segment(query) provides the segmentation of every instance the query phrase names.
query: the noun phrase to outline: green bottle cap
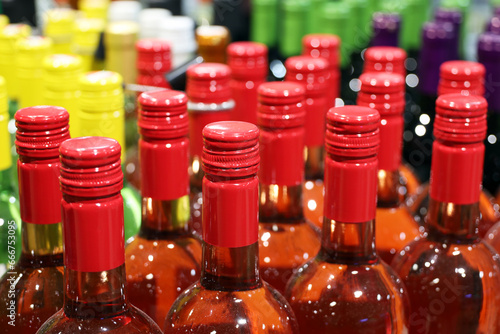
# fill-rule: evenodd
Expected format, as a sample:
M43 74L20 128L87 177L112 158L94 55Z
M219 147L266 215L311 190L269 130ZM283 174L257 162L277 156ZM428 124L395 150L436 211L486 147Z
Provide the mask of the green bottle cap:
M464 12L468 10L471 2L470 0L442 0L440 4L440 7L445 8L458 8L462 10L462 12ZM500 3L500 1L497 0L498 3Z
M273 47L277 44L278 24L278 0L252 0L252 8L250 34L252 41L263 43L269 47Z
M322 31L321 18L323 7L327 2L327 0L309 0L311 1L308 21L308 27L307 32L308 34L315 33L319 33Z
M284 0L281 4L281 21L279 45L281 54L285 57L300 55L302 50L302 37L307 33L310 2L307 0Z
M490 0L490 3L492 7L500 7L500 0Z
M429 20L430 14L430 1L426 0L404 0L401 13L402 18L401 23L401 29L400 38L401 46L406 50L419 50L421 43L421 30L423 23Z
M353 35L352 20L350 20L350 6L345 2L330 2L324 5L321 19L322 33L327 33L339 36L341 40L341 67L345 67L350 62L350 54L352 50L352 41Z
M371 18L371 14L368 5L368 0L345 0L348 5L349 5L351 13L356 15L351 15L349 19L353 21L352 25L353 27L353 34L352 44L355 51L360 51L366 47L371 39L372 31Z

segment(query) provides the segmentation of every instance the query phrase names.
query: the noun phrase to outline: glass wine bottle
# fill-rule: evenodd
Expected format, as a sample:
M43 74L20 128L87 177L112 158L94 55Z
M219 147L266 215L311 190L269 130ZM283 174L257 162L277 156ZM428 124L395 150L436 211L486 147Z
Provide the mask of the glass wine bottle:
M196 40L198 47L198 53L206 62L217 63L226 63L226 50L230 42L231 38L229 30L225 26L211 25L200 25L195 31Z
M231 120L249 122L253 124L257 124L257 90L260 85L266 81L268 70L268 48L263 44L252 42L234 42L229 45L227 52L228 65L231 70L231 80L230 84L233 98L236 106L232 109Z
M204 173L201 167L201 161L203 146L202 130L207 124L218 121L225 121L230 119L235 103L232 97L230 82L231 70L227 65L216 63L202 63L188 68L187 74L186 93L188 97L188 101L190 160L190 183L191 217L189 224L191 228L197 236L201 236L202 218L201 212L203 199L201 194L203 177Z
M378 182L376 219L377 223L376 238L377 252L386 263L390 264L395 254L411 241L420 235L419 226L414 219L405 203L406 187L402 184L399 170L401 165L402 147L404 124L403 114L405 106L404 88L405 84L404 77L395 73L369 72L360 75L361 86L357 101L358 105L372 108L380 112L380 149L378 155Z
M326 144L327 153L325 171L325 213L321 249L315 258L299 268L288 283L285 295L289 301L296 315L302 333L407 333L408 327L409 306L404 286L390 267L378 256L375 246L375 225L377 186L377 153L378 149L380 116L376 110L359 106L347 106L332 109L328 112Z
M79 78L80 95L78 99L78 109L74 121L78 127L74 132L74 137L91 136L104 136L117 140L123 148L122 153L121 161L125 162L125 120L123 86L122 88L123 80L119 73L108 71L87 72ZM139 193L131 184L124 180L124 185L121 191L124 202L125 236L125 240L137 234L141 220L141 199Z
M161 334L159 327L144 313L129 303L127 294L125 268L124 242L123 200L120 192L123 182L120 158L121 150L119 143L113 139L102 137L80 137L65 141L60 147L62 206L62 219L64 226L64 306L44 323L37 333L42 334L98 333L119 332L124 334L133 333L142 333Z
M258 184L257 173L259 166L259 131L256 126L245 122L213 122L204 128L203 166L205 173L203 181L203 251L202 272L200 280L181 294L172 307L167 317L164 329L165 334L184 333L222 333L226 334L255 332L264 333L298 333L296 321L292 311L285 299L273 288L261 279L259 266L258 221Z
M286 284L294 271L318 252L320 245L319 229L304 218L302 202L302 192L304 176L304 129L305 111L304 104L305 90L303 86L297 83L285 82L264 83L259 88L258 124L260 128L260 149L261 163L259 171L260 190L259 217L259 261L262 278L280 292L284 294Z
M329 106L327 90L333 88L328 86L328 61L322 58L316 58L309 56L298 56L288 58L285 65L287 71L285 79L288 81L297 82L304 85L305 89L305 143L305 187L308 191L304 194L307 196L312 196L305 199L308 207L315 208L323 206L323 184L324 158L324 142L326 115ZM318 216L311 221L318 226L322 226Z
M125 262L127 273L128 293L131 303L146 313L158 324L163 325L168 311L179 294L200 278L201 245L192 235L188 229L189 211L189 177L188 173L189 155L187 97L184 93L172 90L158 90L147 93L142 93L138 99L139 107L138 125L141 136L139 147L141 168L142 222L138 235L129 241L125 249Z
M372 20L373 31L373 35L370 43L372 47L377 46L381 46L398 47L399 43L399 37L401 22L400 14L394 13L378 12L374 14Z
M433 154L431 176L429 210L424 223L427 231L426 236L410 243L395 257L392 266L400 276L407 289L411 305L410 333L494 333L499 331L500 296L497 292L500 288L500 256L478 236L478 225L480 216L479 203L484 155L484 141L486 134L486 100L478 96L464 96L460 94L446 94L437 98L434 132Z
M18 169L21 217L22 223L21 239L22 247L20 258L16 265L9 263L7 272L0 281L0 332L5 333L13 333L34 334L43 323L63 306L63 241L61 219L61 192L59 186L59 165L58 152L60 144L69 138L69 113L61 107L41 106L21 109L15 115L17 129L16 136L16 145L19 158L17 165Z

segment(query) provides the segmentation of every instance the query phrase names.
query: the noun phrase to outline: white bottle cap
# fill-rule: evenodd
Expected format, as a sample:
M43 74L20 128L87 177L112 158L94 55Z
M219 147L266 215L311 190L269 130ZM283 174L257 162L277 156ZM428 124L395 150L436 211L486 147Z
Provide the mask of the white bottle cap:
M109 6L108 11L108 22L125 21L133 21L138 22L140 12L142 8L140 2L136 1L112 1Z
M160 8L149 8L141 10L139 14L140 36L141 39L148 38L155 38L159 37L159 27L161 23L167 18L171 16L171 12L169 10Z
M192 18L185 16L172 16L163 20L160 25L158 38L168 41L171 45L173 58L173 67L175 67L190 59L194 54L197 48L194 29L196 24Z

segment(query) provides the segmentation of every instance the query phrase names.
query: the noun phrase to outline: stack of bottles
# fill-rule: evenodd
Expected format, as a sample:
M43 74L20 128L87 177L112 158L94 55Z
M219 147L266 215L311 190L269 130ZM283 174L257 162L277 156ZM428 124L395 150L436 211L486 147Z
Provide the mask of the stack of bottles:
M37 30L0 15L0 333L228 333L500 333L500 130L500 92L495 84L500 78L500 10L480 30L473 30L466 2L446 0L433 7L423 0L386 1L251 0L251 11L239 4L228 21L228 2L206 2L80 0L77 11L68 4L46 11Z

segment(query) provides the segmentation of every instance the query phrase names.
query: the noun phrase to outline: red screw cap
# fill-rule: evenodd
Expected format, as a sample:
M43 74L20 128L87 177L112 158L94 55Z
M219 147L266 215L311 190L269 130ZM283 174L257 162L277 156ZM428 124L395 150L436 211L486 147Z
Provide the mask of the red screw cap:
M407 57L406 52L402 49L397 47L381 46L371 47L367 49L364 55L365 59L364 67L363 72L386 72L397 73L404 76L406 75L406 70L404 64Z
M367 158L376 155L380 141L379 134L379 129L380 115L375 109L359 106L346 106L329 109L327 116L326 148L328 153L335 156L355 158Z
M442 64L440 68L440 80L438 88L438 95L453 93L460 93L464 95L484 95L484 87L485 67L480 63L468 61L449 61Z
M15 117L17 130L15 143L18 155L42 158L57 157L61 143L70 138L69 131L69 115L65 108L53 106L36 106L21 109L16 112Z
M327 60L330 69L334 68L338 68L340 61L340 50L341 41L339 37L335 35L331 34L312 34L304 36L302 41L303 47L303 54L317 58L323 58Z
M137 57L137 69L142 72L149 73L162 73L170 70L171 66L171 50L169 42L157 39L144 39L139 41L136 43Z
M140 134L145 137L159 139L170 139L187 136L189 131L189 127L187 109L187 95L183 92L172 90L156 90L158 91L144 92L138 97L139 106L138 125Z
M240 78L238 79L266 77L268 70L268 49L264 44L253 42L232 42L227 49L227 63L231 69L233 78Z
M122 189L123 177L120 158L121 148L118 142L114 139L103 137L78 137L66 141L60 146L61 176L60 180L62 192L67 195L83 197L97 197L111 195L117 193Z
M486 136L487 125L486 120L487 102L482 96L465 96L461 94L446 94L438 97L436 104L436 114L434 126L434 136L439 140L457 143L467 143L482 142Z
M223 103L231 98L230 80L231 72L230 68L226 65L217 63L202 63L188 67L187 74L186 92L190 101L194 102L211 103Z
M286 71L286 80L298 82L304 84L306 89L306 95L317 94L325 94L327 87L328 71L327 73L328 63L324 58L314 58L310 56L295 56L287 59L285 63Z
M234 121L223 121L209 124L203 129L204 149L203 147L202 165L205 173L213 175L229 177L238 177L249 176L257 173L260 159L259 154L259 129L254 125L250 123Z
M357 101L357 105L366 106L376 109L382 114L386 115L391 114L401 114L404 112L405 100L404 91L405 93L405 86L404 77L399 74L382 72L369 72L363 74L360 76L361 86Z

